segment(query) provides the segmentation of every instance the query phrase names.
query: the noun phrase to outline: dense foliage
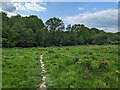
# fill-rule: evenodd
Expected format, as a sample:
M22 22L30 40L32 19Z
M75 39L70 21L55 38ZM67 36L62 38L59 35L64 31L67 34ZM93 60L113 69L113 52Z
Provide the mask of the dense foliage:
M0 13L2 16L2 39L3 47L28 47L35 46L33 47L40 46L60 46L80 45L85 45L89 44L93 45L98 44L96 45L111 44L119 44L120 33L107 33L102 30L99 30L95 28L88 28L84 25L78 24L71 25L69 24L65 29L65 26L62 20L58 18L51 18L45 22L45 24L44 25L43 21L36 16L34 15L32 15L28 17L23 17L19 15L15 16L13 16L9 18L6 13Z

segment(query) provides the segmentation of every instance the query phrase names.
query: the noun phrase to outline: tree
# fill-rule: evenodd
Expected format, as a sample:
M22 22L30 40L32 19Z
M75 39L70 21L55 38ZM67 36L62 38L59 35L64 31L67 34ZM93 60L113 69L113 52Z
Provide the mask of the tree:
M35 34L36 33L36 29L37 31L39 28L39 30L43 28L44 28L44 24L43 21L36 16L34 15L32 15L28 17L25 17L25 27L27 28L31 28Z
M109 42L108 39L107 35L102 33L98 34L97 34L93 37L95 37L93 41L93 44L102 45L103 45Z
M16 42L17 44L16 39L16 35L17 33L13 30L11 29L9 25L7 25L4 21L2 25L3 26L2 31L2 42L4 47L12 47L16 46Z
M91 28L91 29L82 24L75 24L73 25L69 24L65 31L65 26L62 20L58 18L51 18L45 22L45 25L42 20L37 17L38 16L32 15L28 17L23 17L20 15L13 16L9 18L8 16L7 18L7 14L2 12L1 14L0 12L0 16L2 16L2 20L0 20L0 23L2 23L2 25L0 28L1 30L2 28L2 32L0 32L0 37L2 34L2 41L3 47L20 47L45 46L57 46L64 45L62 46L74 45L95 44L101 45L106 44L119 44L120 42L120 32L114 33L108 33L103 31L96 28Z
M59 32L60 34L63 30L64 31L65 26L64 25L63 21L61 19L57 18L53 17L55 18L51 18L45 22L47 28L50 33L50 37L49 37L51 40L52 45L58 45L59 42L59 44L62 43L62 37L58 39L57 37L61 37L59 36L61 35L57 34Z

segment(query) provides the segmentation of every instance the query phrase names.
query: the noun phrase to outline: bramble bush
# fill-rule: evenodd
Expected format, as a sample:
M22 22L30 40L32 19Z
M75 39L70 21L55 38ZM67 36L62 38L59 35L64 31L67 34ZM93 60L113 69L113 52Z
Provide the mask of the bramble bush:
M69 50L69 48L66 48L66 50Z
M52 53L54 52L53 49L51 49L47 52Z
M104 70L108 70L109 68L109 63L105 60L103 59L99 61L98 65L99 69Z

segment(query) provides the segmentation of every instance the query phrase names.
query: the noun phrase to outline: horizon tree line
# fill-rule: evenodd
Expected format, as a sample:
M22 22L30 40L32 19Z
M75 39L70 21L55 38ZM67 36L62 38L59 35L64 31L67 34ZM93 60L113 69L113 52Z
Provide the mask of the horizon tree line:
M1 11L0 15L2 15L2 21L1 19L2 25L2 46L5 47L33 47L42 46L46 47L51 46L65 46L84 45L88 45L88 44L92 45L96 45L115 44L120 44L120 32L115 33L111 33L105 32L96 28L89 28L82 24L75 24L73 25L69 24L65 29L65 25L64 22L60 19L55 17L51 18L44 23L43 23L42 19L40 19L36 16L35 15L31 15L28 17L23 17L20 15L13 16L9 18L6 13L2 12Z

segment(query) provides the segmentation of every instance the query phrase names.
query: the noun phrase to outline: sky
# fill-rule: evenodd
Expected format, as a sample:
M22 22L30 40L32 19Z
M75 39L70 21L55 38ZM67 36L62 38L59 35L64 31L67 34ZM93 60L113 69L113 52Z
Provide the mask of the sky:
M7 13L9 17L19 14L22 16L36 15L45 22L50 18L56 17L62 19L66 26L69 24L83 24L88 27L91 28L97 28L101 30L103 30L107 32L118 32L118 2L12 2L8 1L10 2L2 2L2 7L0 7L0 11L3 11Z

